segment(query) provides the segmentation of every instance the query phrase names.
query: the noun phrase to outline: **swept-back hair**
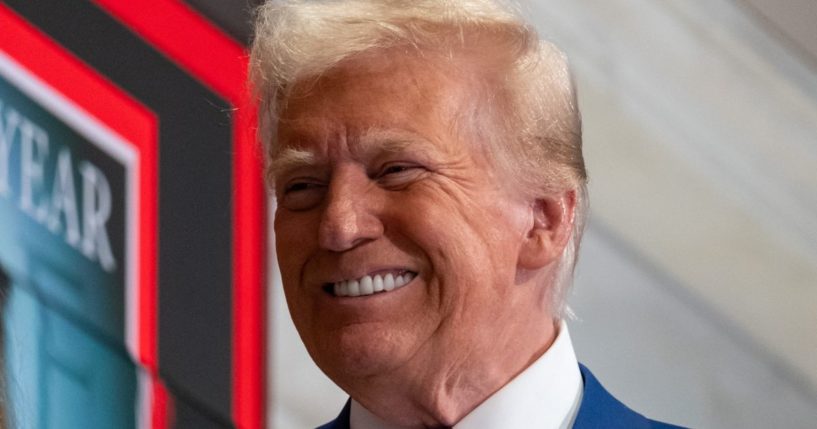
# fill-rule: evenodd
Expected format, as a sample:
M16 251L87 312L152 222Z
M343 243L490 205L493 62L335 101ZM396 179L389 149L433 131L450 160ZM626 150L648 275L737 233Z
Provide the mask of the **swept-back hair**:
M480 64L486 65L484 74L493 74L487 94L483 89L477 109L493 111L501 129L481 134L490 149L498 170L509 173L514 183L534 197L559 190L576 190L577 205L572 234L560 261L550 299L555 317L563 316L567 291L571 283L577 253L586 217L586 174L582 152L581 123L574 86L566 57L557 47L546 41L540 41L535 29L524 21L515 6L498 0L286 0L270 0L257 10L255 37L251 52L250 79L259 103L259 137L266 148L268 161L277 153L275 137L279 114L296 83L318 78L345 61L365 53L401 48L408 52L445 59L460 56L480 57Z

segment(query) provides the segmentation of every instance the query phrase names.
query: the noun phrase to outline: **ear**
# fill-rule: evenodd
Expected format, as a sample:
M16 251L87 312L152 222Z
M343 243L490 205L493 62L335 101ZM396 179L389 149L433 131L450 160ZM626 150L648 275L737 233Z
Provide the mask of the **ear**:
M576 191L571 189L559 192L536 200L531 203L532 220L521 248L518 263L519 267L531 270L542 268L553 262L559 258L568 242L573 228L577 197Z

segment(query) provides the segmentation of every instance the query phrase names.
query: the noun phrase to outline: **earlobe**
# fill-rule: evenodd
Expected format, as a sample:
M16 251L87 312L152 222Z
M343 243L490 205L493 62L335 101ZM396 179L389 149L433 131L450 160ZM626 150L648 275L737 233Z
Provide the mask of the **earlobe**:
M562 253L569 240L573 226L576 203L576 190L567 190L537 199L531 203L531 221L519 255L519 268L531 270L542 268L557 260Z

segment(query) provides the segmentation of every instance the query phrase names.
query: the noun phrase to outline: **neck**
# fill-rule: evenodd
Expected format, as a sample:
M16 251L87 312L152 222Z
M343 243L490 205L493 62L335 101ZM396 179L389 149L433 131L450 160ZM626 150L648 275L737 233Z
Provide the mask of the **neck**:
M362 383L357 383L359 390L351 389L347 390L356 400L383 420L404 428L440 428L451 427L527 368L549 349L556 337L558 324L550 319L545 322L538 320L529 322L541 327L531 336L527 335L523 338L511 334L503 336L492 343L492 350L474 350L443 371L432 374L404 373L399 369L388 375L369 378ZM495 350L502 350L498 357Z

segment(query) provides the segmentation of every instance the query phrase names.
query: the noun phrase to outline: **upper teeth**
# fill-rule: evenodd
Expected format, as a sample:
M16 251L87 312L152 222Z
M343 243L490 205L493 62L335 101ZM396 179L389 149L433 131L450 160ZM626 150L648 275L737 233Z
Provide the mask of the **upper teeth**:
M334 283L334 295L342 297L348 296L353 297L371 295L378 292L387 292L401 287L408 283L414 278L415 274L407 272L401 275L394 275L391 273L384 275L365 276L359 279L342 281Z

